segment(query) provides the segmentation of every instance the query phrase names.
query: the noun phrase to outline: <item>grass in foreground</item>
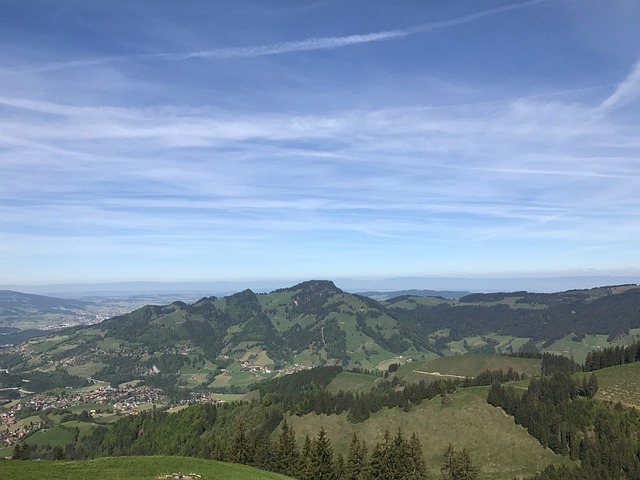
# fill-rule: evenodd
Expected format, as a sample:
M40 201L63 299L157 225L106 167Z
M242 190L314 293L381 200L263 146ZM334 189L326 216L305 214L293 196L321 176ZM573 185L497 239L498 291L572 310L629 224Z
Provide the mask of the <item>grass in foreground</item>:
M259 480L285 479L290 478L281 475L256 469L247 466L194 458L159 456L153 457L116 457L82 461L0 461L0 478L7 479L34 480L38 479L57 480L82 480L90 478L104 480L155 480L174 473L191 474L198 474L202 480L213 479L238 480L252 479Z

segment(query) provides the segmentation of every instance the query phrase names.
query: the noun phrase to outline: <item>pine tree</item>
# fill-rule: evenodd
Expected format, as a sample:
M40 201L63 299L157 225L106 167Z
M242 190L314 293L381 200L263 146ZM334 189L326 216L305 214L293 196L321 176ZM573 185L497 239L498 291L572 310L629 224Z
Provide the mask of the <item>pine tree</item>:
M253 448L253 460L252 465L260 469L270 471L275 471L276 469L274 454L276 447L271 442L268 437L255 437ZM297 464L297 457L294 462Z
M345 466L344 480L359 480L365 477L368 465L367 448L364 441L360 441L356 433L354 431Z
M391 471L389 459L391 450L391 440L389 431L385 429L383 441L375 445L369 461L369 478L374 479L390 479L394 473Z
M595 373L592 373L589 380L586 385L587 389L587 397L590 398L594 398L598 390L598 383L597 378Z
M441 480L453 480L457 479L456 474L458 468L457 463L457 453L451 443L449 443L444 452L444 461L441 467Z
M476 467L472 464L470 456L467 450L464 447L461 452L460 451L458 455L459 469L459 475L457 478L461 480L478 480L478 472Z
M466 449L458 452L450 442L444 452L444 462L441 467L441 480L478 480L478 473L476 467L472 465L470 457Z
M285 475L295 477L298 473L297 469L298 451L295 439L295 433L289 423L284 419L277 445L276 454L276 471Z
M65 460L66 458L66 453L64 449L62 447L58 446L54 446L52 450L52 456L53 460Z
M232 463L249 464L251 463L249 444L244 424L241 420L230 442L227 454L227 460Z
M409 474L409 464L408 460L409 454L409 447L401 428L398 428L396 436L391 444L388 457L388 467L391 471L391 478L400 480L400 479L404 480L408 478Z
M345 476L346 470L344 457L342 453L338 453L335 457L333 466L334 470L334 478L338 480L342 480Z
M414 432L408 444L408 479L413 480L421 480L427 477L426 466L422 449L422 445Z
M297 464L297 469L299 477L304 480L312 478L311 475L311 468L310 459L312 447L312 443L309 435L306 435L302 449L300 452Z
M317 436L314 440L311 446L310 459L310 478L314 480L334 480L336 477L333 462L333 450L330 439L327 437L326 432L322 426Z
M28 450L28 446L25 444L21 445L19 444L15 444L12 455L12 459L15 460L25 460L29 458Z

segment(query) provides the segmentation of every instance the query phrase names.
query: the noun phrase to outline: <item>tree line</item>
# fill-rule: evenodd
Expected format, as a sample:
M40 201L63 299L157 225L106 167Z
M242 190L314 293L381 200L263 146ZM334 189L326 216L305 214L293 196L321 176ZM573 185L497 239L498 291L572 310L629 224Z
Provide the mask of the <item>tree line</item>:
M618 365L633 363L640 361L640 342L635 342L627 346L622 346L608 347L601 350L595 350L588 352L585 360L584 367L584 371L592 371Z
M345 455L335 452L326 431L322 427L312 440L307 434L300 448L292 426L285 419L276 440L262 439L259 443L251 442L242 425L236 432L229 445L226 455L222 459L280 473L303 480L329 479L334 480L375 480L379 479L398 480L421 480L426 478L426 469L421 444L415 433L408 439L400 428L393 438L389 431L385 431L383 440L375 444L370 454L368 445L354 431L349 448Z
M573 459L582 461L579 467L551 466L544 470L535 480L611 480L640 478L640 413L634 409L628 409L619 404L614 406L594 400L598 387L596 374L592 373L590 377L584 376L580 379L571 376L565 372L557 372L552 375L532 379L526 392L520 394L514 389L496 384L492 385L487 401L514 416L515 421L522 426L543 445L556 453L569 455Z

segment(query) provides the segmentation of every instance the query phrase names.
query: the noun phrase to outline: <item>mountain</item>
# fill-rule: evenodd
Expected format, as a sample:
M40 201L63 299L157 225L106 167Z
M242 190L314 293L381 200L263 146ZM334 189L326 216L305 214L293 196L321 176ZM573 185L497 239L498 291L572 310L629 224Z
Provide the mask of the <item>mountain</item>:
M458 300L406 295L380 302L368 297L345 292L329 281L314 280L259 295L248 289L223 298L204 297L192 304L177 301L165 306L150 305L90 326L80 326L58 331L55 335L31 340L23 347L0 351L0 369L10 364L18 371L58 368L68 373L110 382L115 385L133 380L141 380L164 389L178 387L178 392L188 392L195 388L210 388L237 391L261 379L273 376L275 370L303 368L314 365L341 365L351 368L386 370L389 364L427 360L443 356L470 353L500 353L546 351L571 356L581 363L591 349L627 344L640 337L640 289L636 284L548 294L521 292L466 295Z
M556 351L581 361L578 353L596 349L586 364L600 369L627 357L626 349L597 349L630 343L640 337L640 286L624 285L551 293L508 292L466 295L456 300L406 294L383 301L346 292L327 280L313 280L260 295L249 289L221 298L206 296L191 304L179 301L166 305L149 305L94 325L69 328L0 351L0 390L10 404L29 392L52 392L49 400L69 412L53 409L37 417L28 409L20 419L32 418L37 429L28 440L34 459L52 442L62 445L78 437L66 452L72 459L103 455L190 455L234 460L232 444L247 437L266 447L253 458L272 459L268 442L278 442L278 430L287 421L295 430L299 447L305 435L314 436L324 427L336 451L346 454L354 432L371 443L384 442L384 429L403 429L407 437L415 433L422 444L429 477L437 477L446 445L451 441L471 452L483 478L506 479L534 474L549 463L568 464L571 459L551 452L581 455L580 437L601 426L597 409L614 419L626 415L623 405L637 405L636 363L596 371L605 401L597 405L579 393L588 380L584 373L568 381L577 364L566 358L536 355L502 356L500 352ZM487 403L488 395L502 382L527 378L508 391L523 395L529 378L548 371L555 364L560 375L530 384L558 390L560 395L541 394L545 402L559 401L558 413L545 403L532 418L545 418L545 431L518 427L522 419ZM217 408L211 404L215 393L225 400L255 400ZM571 435L558 435L557 425L570 427ZM584 415L557 416L584 407ZM329 368L307 369L324 363ZM493 355L455 355L475 352ZM620 406L609 405L609 401L622 401ZM542 402L529 402L532 409Z
M78 300L70 300L46 296L22 293L8 290L0 290L0 316L18 316L27 315L34 312L43 313L62 313L84 308L90 303Z
M24 329L36 327L58 325L71 319L75 321L88 320L96 317L89 310L93 303L79 300L65 299L39 295L23 293L9 290L0 290L0 326L11 327L16 326Z

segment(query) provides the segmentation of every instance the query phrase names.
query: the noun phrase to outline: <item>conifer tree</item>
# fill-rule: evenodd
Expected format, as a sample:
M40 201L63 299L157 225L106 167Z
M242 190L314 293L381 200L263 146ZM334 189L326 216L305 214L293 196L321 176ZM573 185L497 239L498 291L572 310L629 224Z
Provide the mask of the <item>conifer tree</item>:
M408 463L409 450L408 445L401 428L398 428L397 433L391 444L387 458L387 463L391 474L391 478L401 480L407 479L409 474Z
M368 465L367 448L364 441L360 441L356 433L354 431L345 466L344 480L359 480L365 477Z
M298 452L295 439L295 433L289 423L284 419L277 445L276 456L276 471L286 475L294 477L298 474L297 470Z
M228 461L233 463L248 464L251 462L249 444L245 428L244 422L241 421L238 425L229 445L227 456Z
M334 478L337 480L342 480L345 476L346 470L345 465L345 461L344 457L342 453L338 453L335 457L334 462Z
M375 445L369 461L369 478L374 479L390 479L393 473L391 470L389 463L389 459L391 448L391 440L389 431L385 429L383 441Z
M415 433L411 437L411 438L408 444L408 479L413 480L421 480L426 478L426 466L421 443Z
M298 460L297 465L298 476L303 480L311 478L311 468L310 459L312 447L312 443L309 435L306 435L302 449L300 452Z
M311 446L310 459L309 479L318 480L335 480L335 472L333 462L333 450L330 439L327 437L326 432L322 426L317 436L314 440Z
M260 469L270 471L276 470L275 459L273 454L276 447L271 442L268 437L255 437L253 449L253 460L252 465ZM297 456L294 463L297 465Z
M466 449L458 452L450 442L444 452L444 462L441 467L441 480L478 480L478 473L476 468L472 465L470 457Z

